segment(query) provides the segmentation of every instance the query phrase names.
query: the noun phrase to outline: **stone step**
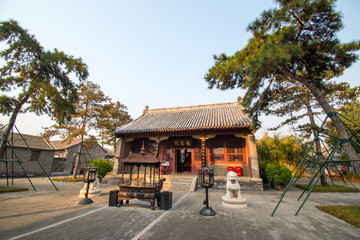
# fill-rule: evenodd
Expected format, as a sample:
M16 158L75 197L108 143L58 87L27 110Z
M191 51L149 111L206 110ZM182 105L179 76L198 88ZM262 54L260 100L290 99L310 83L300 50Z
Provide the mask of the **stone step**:
M191 184L189 183L169 183L165 184L164 182L163 186L179 187L186 187L190 188Z
M178 175L175 174L171 175L162 175L160 176L164 178L175 179L191 179L195 176L198 176L196 175Z
M176 179L166 179L166 181L164 183L168 184L173 183L181 183L190 184L192 183L192 179L183 180L179 179L180 180Z
M182 191L187 192L189 191L189 187L168 187L164 186L162 189L162 191Z
M196 186L196 183L197 175L164 175L161 177L166 178L166 180L163 185L163 191L194 191Z

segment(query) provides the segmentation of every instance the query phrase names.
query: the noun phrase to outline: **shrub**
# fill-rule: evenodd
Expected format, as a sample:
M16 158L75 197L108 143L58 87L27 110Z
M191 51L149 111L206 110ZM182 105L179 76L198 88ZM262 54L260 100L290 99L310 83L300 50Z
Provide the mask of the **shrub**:
M259 166L260 178L264 179L263 180L263 184L264 182L265 184L269 182L267 176L266 172L266 168L269 163L269 161L259 161Z
M267 178L270 182L275 183L275 176L280 174L280 171L281 165L277 163L271 163L266 166L266 172Z
M305 153L308 148L306 144L304 144L302 139L296 137L291 135L289 136L280 136L280 134L275 134L271 138L266 132L265 136L256 142L259 162L262 161L269 160L267 161L277 162L289 165L295 167Z
M105 177L107 173L111 172L113 170L113 166L110 162L109 160L95 159L97 160L91 160L89 164L89 166L97 167L97 172L99 176Z
M291 172L288 168L284 167L283 167L278 163L271 163L267 165L266 170L267 179L271 182L278 185L286 185L290 181L292 176Z
M290 170L288 168L282 167L281 166L281 171L279 176L278 174L275 178L275 184L280 184L287 185L291 179L292 178L292 174Z

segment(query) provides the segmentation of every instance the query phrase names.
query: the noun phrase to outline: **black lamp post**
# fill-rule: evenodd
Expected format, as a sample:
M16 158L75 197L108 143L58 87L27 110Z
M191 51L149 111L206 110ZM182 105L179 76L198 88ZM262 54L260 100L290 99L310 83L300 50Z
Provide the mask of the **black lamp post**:
M84 198L77 203L80 204L89 204L94 202L89 198L88 197L89 185L90 183L95 181L96 180L96 176L97 168L95 167L88 167L84 169L83 180L84 183L87 183L86 189L85 198Z
M209 188L213 187L214 183L214 169L212 168L208 168L206 165L199 169L199 173L201 182L201 186L206 189L206 198L204 201L204 205L206 205L200 212L201 215L209 216L213 216L217 214L216 213L210 206L209 208L208 189Z

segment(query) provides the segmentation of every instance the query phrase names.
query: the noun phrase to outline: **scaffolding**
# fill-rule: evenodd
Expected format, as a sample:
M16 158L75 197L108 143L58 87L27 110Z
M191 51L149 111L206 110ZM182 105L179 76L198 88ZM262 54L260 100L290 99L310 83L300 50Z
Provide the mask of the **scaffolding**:
M79 166L84 162L87 167L89 163L92 159L92 158L86 147L85 143L87 143L85 141L81 141L79 145L78 149L73 155L71 158L71 161L67 162L69 161L61 162L64 164L71 167L66 168L68 169L68 170L63 179L63 182L65 182L70 175L71 177L72 172L75 171L80 171L80 175L81 173ZM78 166L77 166L76 165L78 162ZM61 163L60 161L59 164Z
M11 177L11 181L12 187L14 184L14 164L18 164L34 190L37 191L31 180L23 164L24 163L29 161L36 162L56 190L58 191L57 187L56 187L51 179L39 161L38 158L34 152L29 146L25 139L16 126L12 124L9 136L6 140L3 135L0 146L2 149L3 145L5 149L4 155L0 158L0 162L5 163L5 174L7 185L9 187L9 177ZM19 140L26 146L26 150L30 152L30 158L24 160L20 160L16 153L14 143L18 142ZM20 139L14 138L14 129L15 129L20 137ZM4 125L0 130L2 130L9 125ZM9 173L9 166L11 170Z
M318 183L322 175L327 171L330 177L332 184L334 183L330 173L333 172L340 175L346 186L345 178L357 191L360 191L346 176L339 168L340 164L348 163L350 167L353 161L360 161L359 159L350 159L343 151L341 147L344 144L351 143L359 156L360 150L360 125L341 114L336 112L332 112L327 115L320 128L317 135L300 162L297 166L290 181L287 185L271 215L273 217L275 213L286 194L290 186L295 184L300 177L302 176L306 169L310 168L311 174L309 183L298 199L299 202L307 190L308 192L304 200L301 204L295 215L296 217L311 194L313 190ZM345 126L349 134L349 138L345 139L342 139L329 132L325 127L327 120L336 115L339 117ZM315 146L315 141L320 141L323 150L325 151L317 152ZM334 144L329 145L325 141L325 139L331 140ZM324 161L320 162L319 160L319 155L323 157ZM303 169L300 174L300 169Z

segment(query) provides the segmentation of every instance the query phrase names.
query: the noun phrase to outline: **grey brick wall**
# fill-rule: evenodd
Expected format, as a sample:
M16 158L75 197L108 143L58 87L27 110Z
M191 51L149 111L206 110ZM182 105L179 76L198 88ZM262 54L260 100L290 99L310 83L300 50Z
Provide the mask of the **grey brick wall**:
M19 148L14 148L14 153L13 157L10 150L7 151L7 159L9 160L13 158L14 162L8 162L8 176L11 176L12 171L14 176L25 176L24 170L21 167L17 159L20 161L28 176L46 176L46 175L40 166L37 161L30 161L31 156L31 152L27 149ZM41 150L39 157L39 162L48 175L50 173L53 162L54 156L54 151ZM1 176L6 176L6 162L1 162L0 166Z

